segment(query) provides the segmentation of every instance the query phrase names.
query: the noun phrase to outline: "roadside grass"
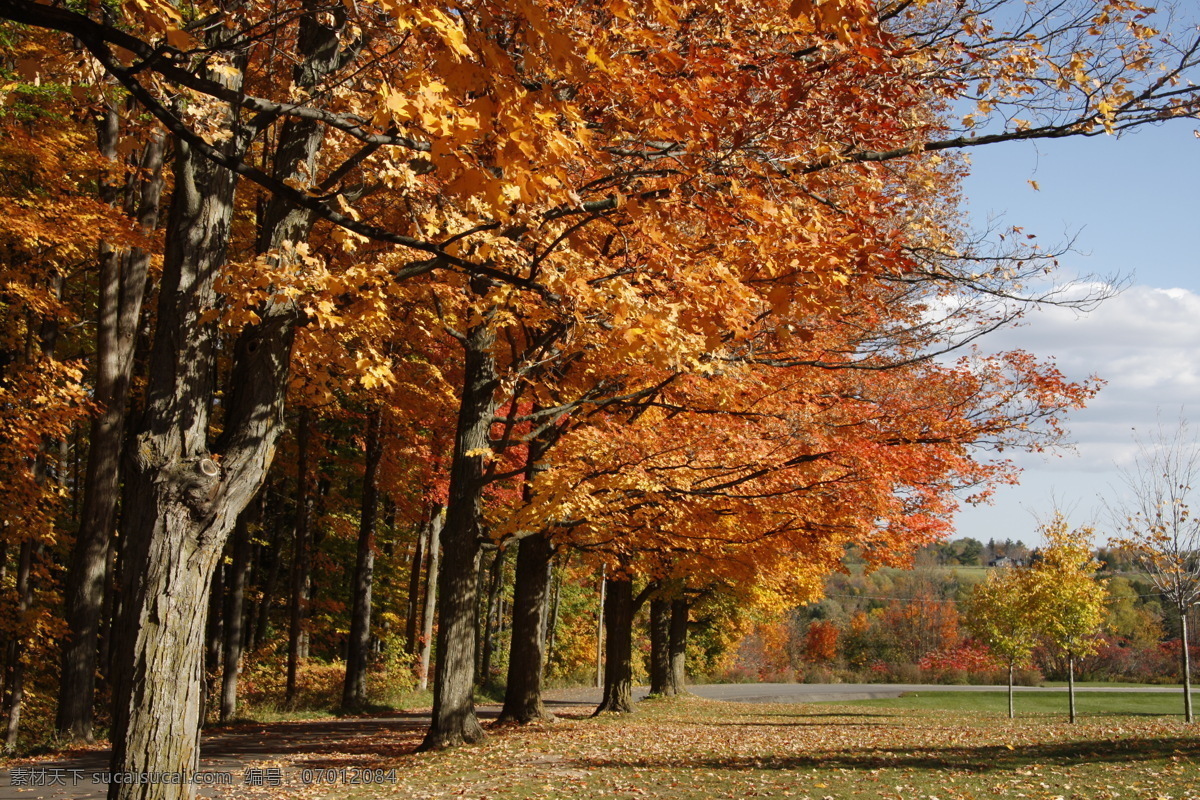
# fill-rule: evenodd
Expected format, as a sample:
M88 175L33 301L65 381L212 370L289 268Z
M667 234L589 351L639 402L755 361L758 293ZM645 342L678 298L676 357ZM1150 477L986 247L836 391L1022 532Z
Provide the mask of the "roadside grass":
M911 692L894 699L843 701L839 705L887 710L908 710L962 712L981 712L1007 716L1007 690L996 691L934 692ZM1183 699L1181 689L1179 693L1076 692L1077 713L1084 716L1175 716L1183 719ZM1060 692L1016 692L1014 700L1015 712L1019 719L1024 715L1062 717L1068 714L1068 694L1065 688ZM1200 692L1193 692L1195 708L1200 708Z
M493 726L484 744L438 753L408 753L359 765L395 769L395 781L366 786L298 786L288 797L413 798L459 797L498 800L532 800L536 798L666 798L670 800L757 797L783 797L814 800L851 798L967 800L986 798L1200 800L1200 733L1172 717L1093 716L1069 726L1060 714L1008 720L1003 714L985 710L911 708L840 704L739 704L688 698L643 701L635 714L590 719L583 707L567 710L559 722L518 728Z

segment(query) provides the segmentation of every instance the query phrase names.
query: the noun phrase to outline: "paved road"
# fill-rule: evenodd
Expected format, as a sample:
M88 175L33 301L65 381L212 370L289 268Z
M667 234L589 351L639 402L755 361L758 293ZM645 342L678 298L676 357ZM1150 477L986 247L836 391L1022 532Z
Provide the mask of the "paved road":
M308 769L310 775L330 770L387 764L400 754L413 752L429 723L428 711L358 718L242 725L216 730L203 736L201 770L229 775L239 796L245 791L248 768L279 769L294 788ZM37 759L21 759L0 767L0 800L103 800L107 788L93 778L107 771L109 751L94 748ZM709 699L751 703L779 702L797 703L897 697L906 692L965 691L997 691L1005 687L973 686L853 684L725 684L688 686L690 692ZM570 706L593 706L600 701L600 689L579 688L547 691L547 704L558 711ZM1178 692L1176 687L1080 687L1077 691ZM201 797L229 797L229 790L201 787ZM1019 692L1065 692L1063 688L1016 687ZM478 708L481 718L494 718L500 709L493 705ZM644 686L634 690L639 699L648 693ZM283 794L295 794L285 788Z

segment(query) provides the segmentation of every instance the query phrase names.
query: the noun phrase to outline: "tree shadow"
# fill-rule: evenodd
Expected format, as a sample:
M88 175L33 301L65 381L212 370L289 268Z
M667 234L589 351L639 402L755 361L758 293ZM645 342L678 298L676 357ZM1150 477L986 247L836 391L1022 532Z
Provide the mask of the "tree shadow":
M1190 737L1150 738L1137 737L1118 740L1090 740L1017 746L1011 749L1005 745L926 747L862 747L846 751L783 756L766 754L749 756L689 757L688 762L691 768L738 771L818 769L839 768L853 770L875 770L881 768L944 770L949 769L982 773L1013 771L1034 764L1045 766L1067 766L1083 763L1122 763L1156 761L1181 755L1200 757L1200 740ZM575 759L573 765L583 769L603 767L645 769L676 767L670 754L635 756L623 753L612 757L603 756Z

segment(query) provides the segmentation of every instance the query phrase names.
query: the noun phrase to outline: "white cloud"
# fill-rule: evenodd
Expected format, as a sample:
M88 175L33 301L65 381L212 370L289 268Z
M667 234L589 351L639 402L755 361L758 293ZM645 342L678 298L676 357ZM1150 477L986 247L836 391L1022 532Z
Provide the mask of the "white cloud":
M1144 437L1156 429L1159 417L1169 422L1200 407L1200 296L1186 289L1133 286L1086 314L1060 308L1047 308L1029 313L1023 326L996 332L982 342L990 352L1020 349L1054 360L1068 378L1079 380L1093 374L1108 382L1087 409L1070 415L1067 423L1075 449L1058 457L1022 453L1013 459L1025 470L1020 488L1000 490L995 507L964 512L958 520L959 534L987 538L1004 535L1003 530L1024 529L1028 541L1031 517L1044 518L1055 504L1077 505L1078 524L1103 516L1101 497L1120 491L1119 467L1130 465L1136 448L1133 438L1135 430Z

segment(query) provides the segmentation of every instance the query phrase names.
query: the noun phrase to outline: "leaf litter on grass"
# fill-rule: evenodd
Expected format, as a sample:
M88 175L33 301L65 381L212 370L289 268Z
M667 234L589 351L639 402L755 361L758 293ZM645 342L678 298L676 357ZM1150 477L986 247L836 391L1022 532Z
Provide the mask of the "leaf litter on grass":
M567 797L697 799L702 798L783 797L812 800L862 798L909 800L979 800L985 797L1078 800L1200 800L1200 736L1176 720L1139 717L1085 718L1075 725L1047 718L1009 720L1006 716L974 712L969 717L945 711L853 709L816 705L743 705L689 698L640 704L637 714L590 719L584 709L568 710L557 722L518 727L493 725L485 743L438 753L414 753L415 747L382 762L397 769L398 782L391 786L326 786L323 797L385 797L514 800Z

